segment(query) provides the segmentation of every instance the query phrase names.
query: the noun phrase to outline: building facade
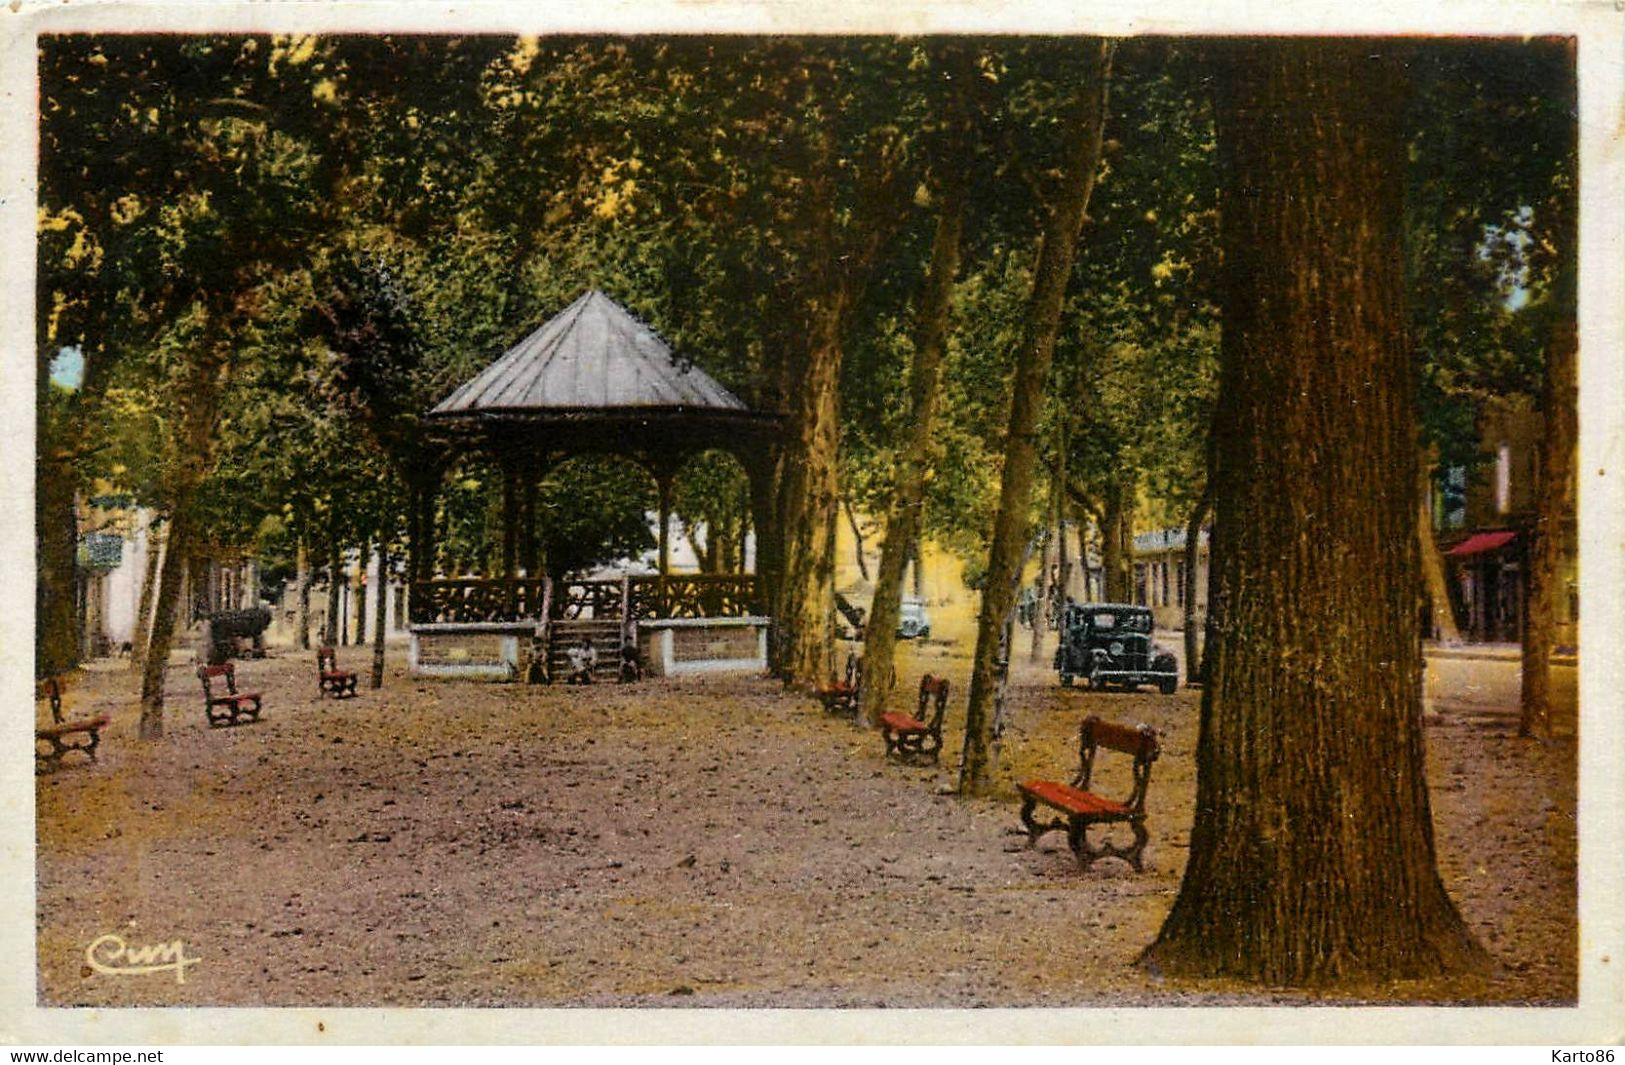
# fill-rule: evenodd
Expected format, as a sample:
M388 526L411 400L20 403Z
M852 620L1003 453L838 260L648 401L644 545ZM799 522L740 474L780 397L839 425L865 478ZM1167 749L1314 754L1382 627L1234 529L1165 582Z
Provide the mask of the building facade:
M1503 397L1488 404L1481 423L1481 446L1488 460L1476 469L1454 466L1439 471L1434 481L1433 518L1435 538L1445 558L1453 609L1465 639L1475 642L1517 642L1521 637L1527 586L1528 554L1536 518L1544 419L1526 397ZM1557 531L1560 541L1555 618L1558 645L1576 647L1579 607L1577 529L1573 510L1564 515Z

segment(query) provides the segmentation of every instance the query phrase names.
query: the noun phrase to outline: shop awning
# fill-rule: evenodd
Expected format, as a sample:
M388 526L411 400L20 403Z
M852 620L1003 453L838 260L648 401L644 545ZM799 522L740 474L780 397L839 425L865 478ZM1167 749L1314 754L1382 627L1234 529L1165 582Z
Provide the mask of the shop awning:
M1476 532L1449 550L1447 554L1454 557L1469 556L1498 550L1515 539L1516 533L1512 531Z

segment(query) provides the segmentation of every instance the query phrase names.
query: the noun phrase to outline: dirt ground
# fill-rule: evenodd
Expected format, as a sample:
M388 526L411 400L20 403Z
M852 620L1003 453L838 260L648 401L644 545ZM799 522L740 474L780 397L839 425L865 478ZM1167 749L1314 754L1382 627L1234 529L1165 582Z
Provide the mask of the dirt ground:
M1297 993L1160 981L1132 964L1160 925L1180 883L1192 814L1198 693L1101 694L1059 688L1051 671L1019 663L995 798L970 802L953 797L969 648L907 645L900 671L907 685L929 670L954 682L942 768L887 764L880 738L823 713L816 702L750 676L574 688L415 680L404 674L404 648L393 648L386 686L341 703L316 698L313 658L289 650L239 664L244 685L267 693L262 723L209 730L190 663L171 668L165 738L150 745L136 740L135 682L122 663L103 661L79 675L67 697L68 714L111 713L97 767L72 766L38 781L38 989L41 1005L602 1006L911 1007L1266 1004L1310 1001ZM1577 997L1575 741L1516 741L1503 718L1446 707L1429 728L1430 776L1443 881L1500 968L1490 979L1390 986L1362 1001L1562 1004ZM1080 875L1059 832L1025 850L1012 781L1073 771L1077 724L1088 712L1161 729L1164 750L1152 776L1146 873L1109 859ZM171 973L110 977L86 965L86 946L109 933L133 946L181 941L196 963L179 983ZM340 664L362 667L362 652L344 648ZM1126 790L1126 773L1102 787Z

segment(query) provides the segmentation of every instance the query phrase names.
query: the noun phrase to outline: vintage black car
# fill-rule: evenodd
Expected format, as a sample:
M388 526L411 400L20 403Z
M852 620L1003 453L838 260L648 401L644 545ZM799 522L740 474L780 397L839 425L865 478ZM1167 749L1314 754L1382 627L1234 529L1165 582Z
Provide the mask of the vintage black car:
M1110 603L1068 604L1065 611L1060 642L1053 661L1063 687L1072 685L1074 678L1081 678L1092 688L1107 689L1115 686L1130 690L1142 684L1156 684L1163 694L1172 694L1178 686L1176 657L1152 642L1152 613L1147 607Z

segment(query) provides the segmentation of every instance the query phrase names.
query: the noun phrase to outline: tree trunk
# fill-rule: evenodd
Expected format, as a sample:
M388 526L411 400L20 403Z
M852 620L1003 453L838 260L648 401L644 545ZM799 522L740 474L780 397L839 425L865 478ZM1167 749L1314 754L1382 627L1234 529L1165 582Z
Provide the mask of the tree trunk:
M800 362L796 388L790 391L794 406L787 432L789 441L780 465L780 526L783 556L775 617L782 631L778 670L789 685L809 687L821 682L834 643L833 556L832 535L837 509L838 385L843 352L842 339L850 293L848 276L832 262L821 270L828 278L822 300L813 306L806 349ZM826 254L834 257L831 232L825 242Z
M1052 594L1049 579L1051 563L1051 545L1060 531L1054 507L1054 494L1052 490L1051 499L1050 521L1047 528L1042 532L1039 553L1039 568L1032 609L1029 659L1034 662L1041 661L1044 644L1044 635L1047 630L1048 606Z
M385 638L387 627L387 586L389 570L389 556L385 544L380 540L377 556L377 576L372 595L373 600L372 663L370 687L377 690L382 687L385 668Z
M146 527L146 546L143 582L136 616L134 622L131 643L130 670L138 676L143 674L148 652L148 646L152 625L152 615L159 577L159 566L162 554L162 537L159 531L159 521L155 518L149 518Z
M918 597L920 578L918 558L926 483L932 464L931 441L940 394L941 365L950 321L954 280L959 270L966 192L960 160L951 158L940 174L942 198L933 239L932 257L923 283L915 318L915 344L910 371L910 429L899 465L892 506L887 516L875 589L866 626L860 712L869 725L876 725L896 684L895 667L896 631L899 623L903 573L911 555L915 558L914 577Z
M1184 552L1184 579L1182 593L1184 602L1183 627L1187 687L1200 687L1203 682L1201 654L1199 646L1197 590L1201 585L1198 576L1200 557L1200 533L1210 508L1211 496L1208 484L1204 484L1203 489L1187 524Z
M371 543L364 539L361 544L357 557L354 579L352 586L354 590L355 636L354 644L358 647L365 647L367 643L367 608L369 596L369 566ZM509 577L515 576L511 571Z
M1381 986L1479 964L1485 959L1446 893L1437 870L1423 756L1415 489L1416 427L1399 248L1405 153L1398 120L1404 112L1402 67L1370 42L1282 41L1219 45L1216 109L1222 185L1221 370L1211 474L1214 508L1209 669L1199 722L1196 816L1182 888L1144 965L1175 976L1228 977L1274 986Z
M78 478L70 458L42 448L35 471L35 502L37 569L36 600L36 673L41 677L57 675L74 668L80 660L81 625L77 603L79 579L77 562L78 522L75 501ZM44 437L45 405L41 405L41 430Z
M1553 313L1557 315L1547 353L1543 393L1544 422L1535 520L1528 547L1528 568L1525 606L1523 611L1521 705L1519 735L1526 738L1550 733L1550 660L1555 644L1555 602L1561 590L1557 566L1569 519L1573 512L1572 482L1577 436L1577 330L1574 315L1574 280L1572 268L1563 267L1553 297Z
M1107 484L1101 532L1102 540L1103 597L1107 602L1130 603L1134 595L1132 560L1132 486L1121 482Z
M1035 434L1078 237L1099 167L1113 48L1108 42L1080 43L1091 67L1080 79L1066 116L1066 156L1061 162L1060 192L1049 206L1017 357L997 512L978 620L978 634L969 693L959 791L964 796L985 794L991 787L989 749L1000 639L1015 593L1015 579L1028 541L1027 526L1035 452Z
M1065 488L1067 481L1067 460L1070 443L1068 437L1065 412L1063 410L1058 430L1059 444L1056 480L1051 487L1053 498L1053 522L1055 531L1058 569L1058 587L1051 593L1057 605L1056 623L1058 631L1071 588L1070 582L1072 563L1065 532L1067 513L1067 502Z
M307 651L310 647L310 582L311 578L308 543L302 536L297 542L296 558L297 634L297 648Z
M180 507L170 513L150 639L142 676L141 705L138 733L141 740L159 740L163 736L164 684L178 618L182 589L188 564L187 557L190 550L190 520Z
M1461 638L1454 614L1443 559L1433 532L1431 462L1425 460L1419 464L1418 534L1420 555L1424 578L1423 585L1434 637L1438 642L1447 646L1460 645Z
M855 561L863 580L867 582L871 579L865 556L865 545L863 533L849 501L842 499L841 506L847 518L854 540L854 549Z
M828 543L837 503L836 456L838 437L836 380L841 356L834 310L829 310L809 355L808 392L796 429L798 438L785 458L786 503L783 522L784 552L778 618L786 633L785 660L781 665L787 681L807 687L821 679L821 664L834 640L831 625L834 562Z
M1082 569L1082 593L1084 601L1089 601L1095 598L1091 581L1087 535L1087 522L1079 515L1076 525L1078 541L1077 547L1078 555Z
M338 647L341 628L340 616L342 584L344 580L342 554L335 540L330 548L328 564L328 593L327 614L324 626L324 645L331 647Z
M143 665L139 737L144 740L159 740L163 735L164 683L178 617L182 588L193 548L192 519L188 512L193 496L212 465L213 440L219 416L219 401L229 367L220 330L220 312L212 310L189 371L178 438L171 443L177 455L169 491L169 523L147 658ZM186 622L189 626L195 611L187 611ZM198 585L194 580L194 605Z

